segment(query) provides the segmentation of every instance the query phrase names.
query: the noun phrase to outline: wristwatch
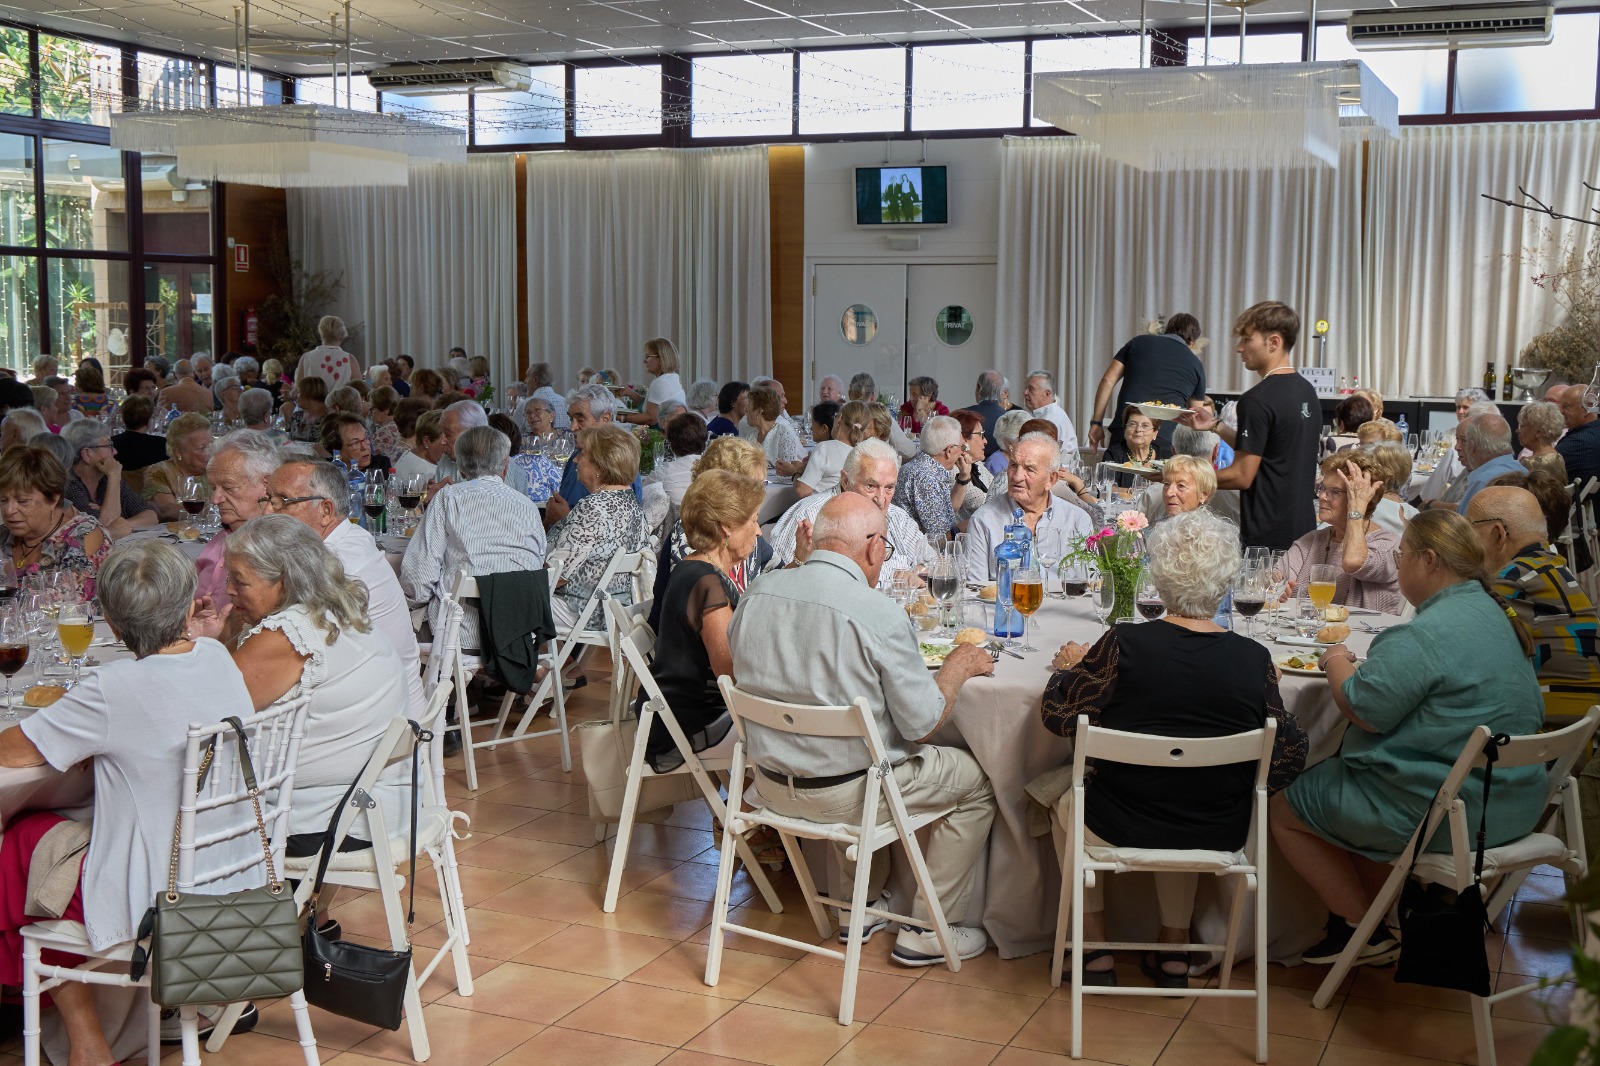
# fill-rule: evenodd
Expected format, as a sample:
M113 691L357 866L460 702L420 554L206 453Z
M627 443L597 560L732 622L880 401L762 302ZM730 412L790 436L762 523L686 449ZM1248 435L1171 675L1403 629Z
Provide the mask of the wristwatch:
M1091 420L1090 425L1093 426L1099 426L1103 427L1103 420Z
M971 478L962 479L958 477L954 480L957 485L967 485L971 484Z
M1366 514L1360 511L1355 511L1353 510L1347 513L1347 521L1364 520L1368 519L1367 518Z

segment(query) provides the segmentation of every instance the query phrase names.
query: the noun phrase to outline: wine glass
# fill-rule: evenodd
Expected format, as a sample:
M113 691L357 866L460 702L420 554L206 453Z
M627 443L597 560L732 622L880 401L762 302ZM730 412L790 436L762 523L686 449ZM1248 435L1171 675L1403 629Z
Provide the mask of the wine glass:
M959 596L961 587L960 576L960 562L949 548L930 565L930 589L940 605L941 623L941 632L947 635L953 635L953 624L950 620L951 609Z
M1058 564L1058 571L1061 584L1063 597L1081 597L1088 591L1092 574L1091 569L1085 560L1073 558L1064 558Z
M1114 611L1116 606L1115 583L1109 576L1102 573L1093 575L1094 592L1091 602L1095 617L1104 629L1107 625L1107 619Z
M95 610L92 602L78 597L70 597L61 602L58 609L56 624L57 633L63 648L72 660L72 683L76 684L80 677L82 666L93 640L95 625Z
M1045 584L1045 594L1049 595L1048 582L1051 575L1057 573L1063 554L1062 539L1057 530L1042 530L1033 540L1034 558L1040 568Z
M362 508L367 518L369 532L376 534L380 531L380 518L385 514L387 507L387 485L382 477L375 477L365 484L362 502Z
M1339 567L1333 564L1314 564L1309 567L1309 578L1306 591L1309 599L1316 609L1319 615L1323 615L1332 604L1336 594Z
M420 519L420 507L426 486L426 476L420 473L411 473L402 478L398 491L398 502L406 512L405 521L407 528L413 528Z
M1247 620L1247 637L1254 639L1254 619L1265 605L1271 579L1267 571L1247 566L1241 567L1235 582L1233 601L1233 608Z
M5 676L5 707L0 712L0 720L15 721L21 716L15 705L12 687L12 677L28 662L30 650L30 640L26 618L13 599L0 612L0 672Z
M1024 618L1023 642L1019 650L1027 653L1039 650L1031 645L1031 617L1043 603L1043 572L1036 561L1014 570L1012 580L1012 605Z
M1289 577L1285 551L1272 551L1267 571L1268 582L1267 593L1269 615L1275 624L1279 616L1281 604L1286 595Z
M1164 614L1165 608L1149 570L1144 568L1140 572L1136 590L1136 606L1139 614L1147 621L1157 620Z
M206 494L203 479L193 476L185 476L179 490L179 500L186 515L185 524L192 529L196 518L206 506Z

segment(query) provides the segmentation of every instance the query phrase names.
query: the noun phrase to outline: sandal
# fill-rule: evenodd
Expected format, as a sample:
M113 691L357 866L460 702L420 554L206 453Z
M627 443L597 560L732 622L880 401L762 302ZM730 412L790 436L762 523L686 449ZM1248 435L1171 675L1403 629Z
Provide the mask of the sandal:
M1103 970L1091 970L1087 968L1089 963L1108 958L1114 958L1112 950L1101 949L1085 952L1083 958L1085 967L1082 977L1082 986L1087 987L1118 987L1118 977L1114 968ZM1070 981L1072 975L1070 961L1071 955L1070 948L1066 955L1066 964L1063 975Z
M781 870L785 865L787 854L781 839L776 832L768 826L759 826L745 834L745 841L755 856L758 863L775 871Z
M1153 981L1157 988L1185 989L1189 987L1187 970L1190 962L1188 952L1146 952L1141 955L1139 966L1142 973ZM1183 973L1173 973L1166 970L1167 964L1182 964L1185 968Z

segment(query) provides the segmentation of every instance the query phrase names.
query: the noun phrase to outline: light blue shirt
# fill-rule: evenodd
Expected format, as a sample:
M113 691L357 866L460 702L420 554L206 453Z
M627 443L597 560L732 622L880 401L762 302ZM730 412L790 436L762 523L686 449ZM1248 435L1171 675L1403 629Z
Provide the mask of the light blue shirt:
M1474 495L1498 477L1508 474L1526 474L1526 468L1511 454L1503 454L1490 460L1465 475L1465 489L1457 508L1458 512L1463 516L1467 515L1468 505Z

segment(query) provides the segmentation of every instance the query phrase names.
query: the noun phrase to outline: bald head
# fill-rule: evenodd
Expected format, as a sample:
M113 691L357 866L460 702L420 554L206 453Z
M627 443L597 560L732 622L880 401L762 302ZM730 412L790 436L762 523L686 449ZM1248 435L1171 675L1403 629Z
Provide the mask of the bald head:
M1565 387L1557 401L1568 429L1572 430L1595 420L1596 415L1587 409L1587 389L1585 385L1576 384Z
M862 568L869 585L875 585L887 553L884 543L886 516L869 498L853 493L841 493L824 505L814 521L812 537L815 549L833 552L849 558Z
M1468 504L1468 516L1488 555L1489 569L1499 571L1522 549L1532 545L1545 545L1548 535L1548 523L1538 499L1526 489L1508 486L1490 486L1477 493Z

